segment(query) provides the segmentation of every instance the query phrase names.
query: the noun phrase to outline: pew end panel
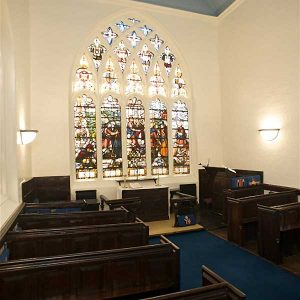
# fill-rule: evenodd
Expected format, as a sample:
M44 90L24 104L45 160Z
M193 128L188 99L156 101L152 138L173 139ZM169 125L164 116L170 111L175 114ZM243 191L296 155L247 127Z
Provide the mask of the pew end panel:
M225 283L229 290L229 295L230 295L229 299L238 300L246 299L246 295L237 288L228 282L220 276L206 266L202 265L202 285L204 286L208 286L217 284L221 283Z

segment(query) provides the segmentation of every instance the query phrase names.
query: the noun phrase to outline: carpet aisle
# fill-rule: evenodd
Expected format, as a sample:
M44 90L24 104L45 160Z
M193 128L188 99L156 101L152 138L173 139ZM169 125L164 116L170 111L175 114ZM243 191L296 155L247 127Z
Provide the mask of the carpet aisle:
M205 265L210 268L221 276L244 292L249 300L263 300L268 299L277 300L300 300L300 277L293 274L270 262L251 253L204 230L195 232L176 234L167 236L170 240L180 247L181 251L181 290L188 289L201 286L201 266ZM150 243L156 243L159 238L152 238Z

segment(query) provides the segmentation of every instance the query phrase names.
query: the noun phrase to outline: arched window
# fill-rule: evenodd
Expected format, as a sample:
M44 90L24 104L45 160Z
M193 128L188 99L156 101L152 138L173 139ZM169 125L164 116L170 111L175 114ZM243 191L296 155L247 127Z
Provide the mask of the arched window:
M135 18L127 18L122 20L117 20L96 33L80 56L80 66L76 70L73 77L74 132L75 136L75 167L77 179L85 179L96 178L98 172L100 178L109 178L120 177L126 174L130 176L163 175L190 174L190 150L188 110L188 105L191 101L183 73L179 65L180 57L176 54L172 45L167 42L155 28ZM101 136L97 143L96 132L101 132Z

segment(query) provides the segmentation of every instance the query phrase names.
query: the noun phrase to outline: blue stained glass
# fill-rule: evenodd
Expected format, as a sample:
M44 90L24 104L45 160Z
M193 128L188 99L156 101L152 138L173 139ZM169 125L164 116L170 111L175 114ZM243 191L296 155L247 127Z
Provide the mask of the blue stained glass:
M146 37L150 32L154 31L150 28L146 26L148 25L144 25L143 27L139 27L139 28L143 33Z
M130 28L130 26L126 24L122 21L118 22L120 23L116 23L116 26L121 30L119 31L123 32L129 28Z
M106 38L109 45L111 45L113 41L117 36L118 38L118 34L117 34L114 32L113 31L111 27L108 27L107 31L103 32L102 33L103 37L105 37Z

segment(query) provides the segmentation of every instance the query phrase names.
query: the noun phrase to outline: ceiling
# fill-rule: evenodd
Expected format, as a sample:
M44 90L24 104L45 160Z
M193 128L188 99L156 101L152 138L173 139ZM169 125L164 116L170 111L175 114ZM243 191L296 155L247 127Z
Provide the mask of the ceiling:
M213 16L217 17L219 15L231 5L236 0L134 0L140 2L158 5L161 6L173 8L205 15Z

